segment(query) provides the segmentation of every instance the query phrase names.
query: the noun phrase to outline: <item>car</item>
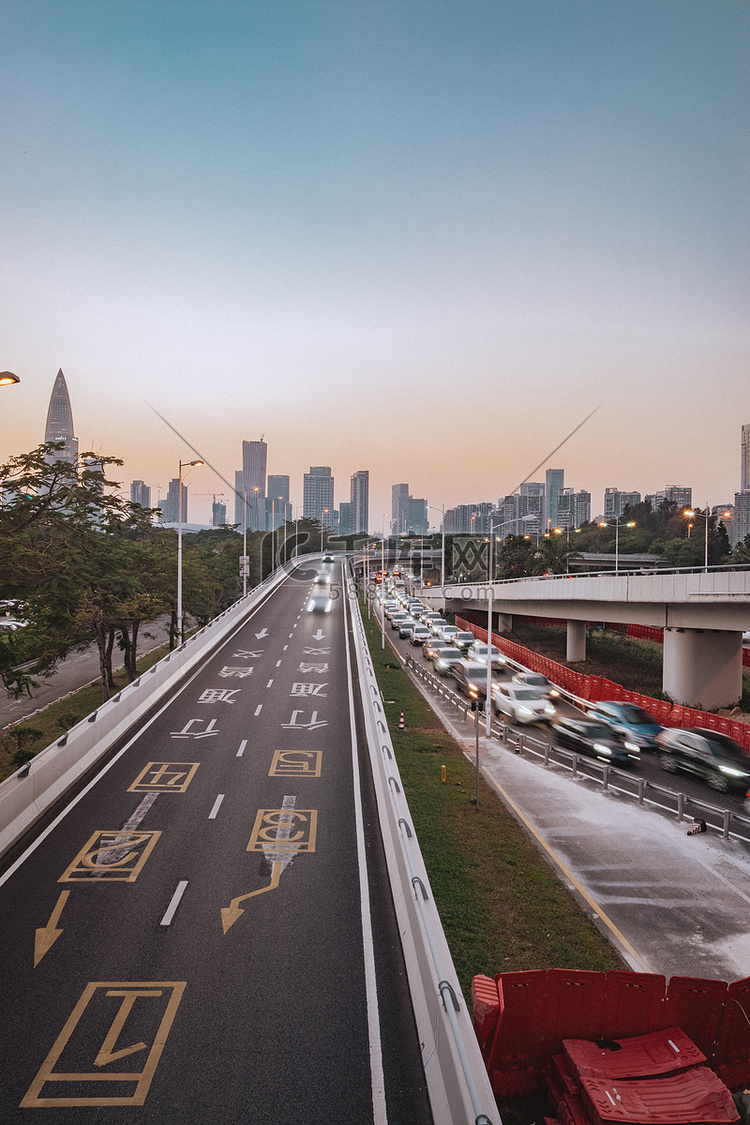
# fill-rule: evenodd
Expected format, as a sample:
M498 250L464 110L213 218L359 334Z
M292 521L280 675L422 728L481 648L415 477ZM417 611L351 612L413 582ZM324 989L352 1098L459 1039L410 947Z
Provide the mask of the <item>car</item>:
M440 628L439 635L445 640L453 644L454 638L459 631L455 625L446 625Z
M638 746L613 729L610 725L581 714L573 716L557 716L553 722L555 740L558 745L614 765L631 766L640 760L640 752Z
M421 614L422 621L429 626L433 620L442 619L442 615L436 611L428 610Z
M314 582L317 585L331 585L331 575L328 573L317 572Z
M323 560L322 558L323 563L330 564L334 563L334 557L329 554L323 556Z
M644 749L656 748L656 737L664 729L651 714L642 708L630 703L615 701L601 701L592 706L588 712L591 717L607 722L615 729Z
M417 646L422 645L431 638L430 630L425 626L421 624L415 624L411 630L410 639L410 644Z
M471 699L486 699L486 688L487 672L486 665L463 659L453 665L451 673L462 693Z
M308 612L330 612L332 605L332 599L328 588L320 587L314 587L309 599L307 607Z
M476 641L473 633L466 631L458 631L452 638L452 643L463 651L466 652L471 645Z
M446 675L450 674L452 670L452 666L463 660L463 654L459 649L451 647L441 647L434 657L433 664L435 671L440 675Z
M468 659L484 662L486 666L487 658L487 645L483 642L475 641L467 650L466 655ZM496 668L504 665L505 659L498 649L493 645L491 649L490 659L492 667Z
M430 635L430 639L423 643L423 654L427 660L434 660L437 654L444 649L452 647L444 642Z
M392 631L393 630L399 629L402 622L406 620L410 620L409 615L402 611L391 613L390 619Z
M439 636L443 628L448 625L447 621L441 617L428 622L430 628L434 635Z
M555 699L560 697L560 691L544 674L528 671L519 671L514 674L512 678L512 682L525 685L536 689L544 696L548 699Z
M413 617L409 616L399 624L399 637L403 639L408 638L417 623Z
M745 792L750 784L750 760L737 743L722 733L702 728L665 728L655 738L660 751L660 765L666 772L674 773L681 769L694 774L706 781L709 787L720 792L737 791Z
M492 684L492 705L495 713L505 715L514 722L525 724L543 721L549 722L557 714L554 705L535 688L510 682ZM484 666L486 677L486 662Z

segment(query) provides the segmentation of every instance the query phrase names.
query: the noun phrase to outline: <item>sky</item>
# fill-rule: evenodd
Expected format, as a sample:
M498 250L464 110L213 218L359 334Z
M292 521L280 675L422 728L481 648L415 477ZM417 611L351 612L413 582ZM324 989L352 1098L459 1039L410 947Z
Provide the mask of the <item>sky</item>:
M121 481L142 479L161 495L191 451L157 416L155 409L232 484L243 441L266 436L269 473L289 473L295 503L310 465L332 466L337 502L348 499L351 473L370 469L370 530L379 531L391 506L391 484L403 482L437 508L495 499L511 491L597 406L596 415L544 467L565 468L565 485L592 491L592 516L602 511L604 487L652 492L673 484L693 486L695 504L725 504L739 488L740 427L750 421L750 4L743 0L163 0L0 0L0 148L0 366L21 376L21 384L0 390L0 460L41 443L57 368L66 375L80 447L123 459ZM229 490L206 466L190 472L190 519L208 521L212 496Z

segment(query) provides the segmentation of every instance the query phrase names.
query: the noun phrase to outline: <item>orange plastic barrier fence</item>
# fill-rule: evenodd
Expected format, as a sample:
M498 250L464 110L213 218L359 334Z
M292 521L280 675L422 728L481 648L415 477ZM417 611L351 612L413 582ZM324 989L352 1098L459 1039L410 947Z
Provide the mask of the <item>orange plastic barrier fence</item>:
M667 986L663 975L618 971L603 973L554 969L501 973L492 981L485 976L475 978L472 988L475 1029L493 1090L498 1097L535 1091L555 1054L560 1054L563 1039L616 1040L678 1026L706 1056L712 1068L731 1090L741 1090L750 1083L750 977L727 985L726 981L674 976Z

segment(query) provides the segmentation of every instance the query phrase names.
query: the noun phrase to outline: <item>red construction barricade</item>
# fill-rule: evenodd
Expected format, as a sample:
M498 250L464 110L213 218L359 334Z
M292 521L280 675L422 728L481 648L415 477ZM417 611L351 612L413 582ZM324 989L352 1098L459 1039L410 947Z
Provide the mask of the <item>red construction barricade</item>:
M562 1040L572 1038L593 1039L600 1038L604 1012L605 976L602 972L553 969L548 972L547 988L548 1000L546 1019L546 1031L547 1049L550 1054L559 1053L562 1048Z
M740 1091L750 1086L750 978L744 978L730 984L727 991L725 1005L717 1040L714 1062L714 1068L719 1076L732 1091Z
M658 1028L662 1021L662 1012L666 990L666 981L664 975L613 970L606 976L604 1015L601 1033L602 1038L611 1040L644 1034Z
M715 1040L718 1034L727 991L727 982L719 980L674 976L669 980L664 1012L664 1026L679 1026L706 1055L710 1062L713 1057Z

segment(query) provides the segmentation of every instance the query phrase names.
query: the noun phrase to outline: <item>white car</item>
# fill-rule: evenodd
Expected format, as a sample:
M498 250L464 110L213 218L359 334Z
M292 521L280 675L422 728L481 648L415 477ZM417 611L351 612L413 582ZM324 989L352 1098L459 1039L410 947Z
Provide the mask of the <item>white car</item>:
M423 645L425 641L430 639L431 633L427 626L420 624L415 624L411 630L410 639L410 644L417 646Z
M487 643L475 641L468 649L466 653L466 659L473 661L487 663ZM498 668L505 664L505 658L493 644L490 655L492 668Z
M542 674L529 671L519 671L513 675L512 679L514 683L522 684L534 688L549 699L559 698L560 694L559 690L547 677Z
M493 684L492 691L493 708L496 714L503 714L519 724L527 724L541 721L548 722L556 715L555 707L535 688L509 682Z

